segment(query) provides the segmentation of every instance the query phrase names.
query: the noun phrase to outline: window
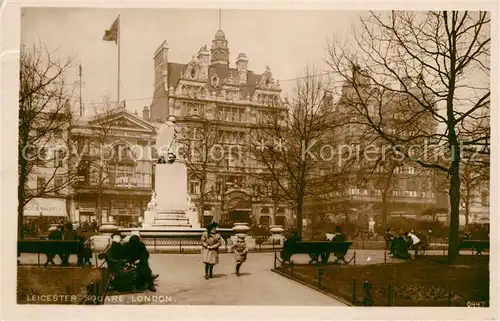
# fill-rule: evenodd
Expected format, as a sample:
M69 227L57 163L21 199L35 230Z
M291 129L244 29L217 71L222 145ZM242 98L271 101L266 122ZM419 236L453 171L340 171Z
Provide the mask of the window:
M259 223L264 227L269 227L270 225L270 217L268 216L260 216Z
M57 139L61 139L63 138L62 131L61 129L56 129L54 132L54 138Z
M191 194L199 194L200 190L199 192L200 183L197 181L191 181L189 185L189 189Z
M54 167L57 167L55 168L62 166L63 161L65 157L65 152L62 150L54 150Z
M38 177L37 180L37 194L40 195L42 194L45 188L46 184L46 179L43 177Z
M189 108L189 115L191 116L195 115L199 115L199 111L198 107L193 107Z
M408 173L412 175L415 174L415 170L414 167L409 167L408 169Z
M489 206L489 194L485 192L484 192L482 193L481 194L481 205L484 206Z
M56 192L56 194L60 194L63 187L64 182L62 177L55 177L54 182L54 188Z
M46 162L47 154L47 148L44 147L39 150L37 157L37 165L40 166L45 166Z

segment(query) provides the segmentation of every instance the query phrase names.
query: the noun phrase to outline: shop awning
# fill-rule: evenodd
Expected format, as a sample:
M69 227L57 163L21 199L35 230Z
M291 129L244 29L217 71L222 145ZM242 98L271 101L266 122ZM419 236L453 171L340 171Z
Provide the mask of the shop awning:
M42 215L48 217L67 217L66 204L66 200L62 199L52 198L34 198L25 205L24 210L24 216L28 217L38 216Z

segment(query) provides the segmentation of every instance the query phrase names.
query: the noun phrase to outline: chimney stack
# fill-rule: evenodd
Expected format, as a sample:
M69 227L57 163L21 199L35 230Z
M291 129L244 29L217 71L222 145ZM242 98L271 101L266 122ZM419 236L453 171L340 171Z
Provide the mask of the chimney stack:
M143 111L143 119L147 120L148 122L150 118L150 114L148 106L144 106Z

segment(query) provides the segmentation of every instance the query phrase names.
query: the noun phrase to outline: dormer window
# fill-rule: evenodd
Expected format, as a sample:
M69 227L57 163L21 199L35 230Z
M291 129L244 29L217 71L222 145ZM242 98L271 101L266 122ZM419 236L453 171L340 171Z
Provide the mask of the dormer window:
M211 80L212 87L218 87L219 85L219 80L217 76L213 76Z
M196 74L196 72L194 68L192 69L191 70L191 78L195 78Z

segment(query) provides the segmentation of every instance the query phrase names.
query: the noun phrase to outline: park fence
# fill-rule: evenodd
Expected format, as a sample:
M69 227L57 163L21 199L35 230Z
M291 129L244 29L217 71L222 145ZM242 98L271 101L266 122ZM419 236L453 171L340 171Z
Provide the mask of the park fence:
M283 275L336 298L348 305L355 306L463 306L460 296L453 290L454 282L453 278L428 281L424 278L407 280L396 278L392 276L382 278L382 273L375 273L358 264L356 273L350 273L347 266L331 269L321 266L293 264L281 265L276 271Z
M440 273L433 275L433 269L447 269L446 264L438 263L436 257L444 258L448 251L433 251L428 259L407 261L392 258L386 251L353 250L348 252L346 258L347 264L309 264L307 255L294 256L290 262L283 262L277 252L274 256L274 271L293 280L335 297L348 305L357 306L461 306L482 307L490 305L487 300L473 298L484 298L487 293L487 271L481 270L482 261L487 262L488 258L474 255L466 255L462 258L476 263L465 267L459 276L452 266L450 273Z
M196 239L183 237L178 237L150 236L146 235L142 236L142 240L146 246L147 249L152 252L167 253L200 253L202 248L201 243L201 239L197 238ZM248 248L250 252L268 252L281 251L282 245L278 240L270 239L262 241L256 243L255 247ZM220 249L223 252L232 252L232 241L230 238L222 239L222 245Z

